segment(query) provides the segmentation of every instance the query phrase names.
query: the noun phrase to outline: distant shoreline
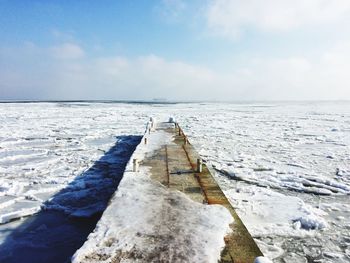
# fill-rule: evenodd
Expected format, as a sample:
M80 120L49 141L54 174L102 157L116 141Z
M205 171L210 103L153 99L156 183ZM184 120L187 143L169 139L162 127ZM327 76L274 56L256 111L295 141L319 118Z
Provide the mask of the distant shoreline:
M0 103L102 103L111 104L115 103L117 104L121 103L134 104L167 104L188 103L193 103L191 102L184 102L164 101L160 101L144 100L146 101L139 100L141 101L135 100L0 100Z
M216 103L221 104L219 103L236 104L248 104L265 103L269 103L273 104L278 103L294 103L298 104L311 103L350 103L350 100L248 100L226 101L212 101L208 100L208 101L202 100L204 101L195 100L191 101L161 100L0 100L0 104L31 103L90 103L113 104L118 104L122 103L129 104L157 104L161 105L162 104L166 105L177 104L205 103Z

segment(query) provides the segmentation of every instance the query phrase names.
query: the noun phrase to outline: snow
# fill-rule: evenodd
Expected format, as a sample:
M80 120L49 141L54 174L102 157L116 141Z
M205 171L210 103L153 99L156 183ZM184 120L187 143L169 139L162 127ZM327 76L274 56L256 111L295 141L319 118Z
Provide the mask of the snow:
M321 251L335 251L342 256L334 262L347 262L346 249L339 247L344 242L342 236L349 236L349 229L346 224L349 223L350 210L347 204L350 187L350 179L348 175L350 160L350 128L350 104L346 102L342 103L276 103L267 105L251 104L206 104L182 118L177 118L185 132L208 164L212 165L214 174L227 195L232 195L230 199L243 221L265 255L277 262L304 262L326 258ZM347 220L339 221L337 216L343 216Z
M110 148L117 142L116 135L141 134L145 119L138 115L134 117L131 124L131 119L123 119L130 107L126 105L116 113L110 105L71 104L33 103L26 104L0 104L0 122L4 128L0 132L0 208L0 223L5 223L11 220L38 212L42 207L46 209L59 209L68 213L77 212L65 206L45 205L47 201L61 190L67 187L77 176L82 174L86 171ZM83 190L84 186L75 185L75 189L70 185L72 192L65 195L67 199L72 198L78 194L77 187L81 188L80 194L91 194L91 192ZM108 180L93 179L94 175L89 175L92 183L102 186L108 184ZM11 197L13 201L3 203L1 197ZM93 213L101 209L96 207ZM87 180L75 180L83 182Z
M142 166L138 172L132 172L132 161L130 161L119 187L93 232L89 236L83 247L78 250L73 257L73 262L113 262L118 259L122 262L151 262L158 261L173 262L177 261L186 262L217 262L220 257L220 253L224 245L224 237L230 230L229 224L234 220L226 208L216 205L210 206L194 202L181 192L170 190L158 182L151 180L148 167ZM145 134L150 142L146 145L141 143L136 150L131 158L140 160L161 147L164 143L171 144L173 139L164 130Z
M287 196L267 188L257 188L253 186L247 186L241 187L239 186L235 189L226 190L225 194L229 199L233 205L241 211L245 211L239 214L243 221L248 227L251 232L257 237L275 235L288 237L289 236L302 236L309 235L310 232L304 230L317 229L323 229L328 225L322 217L327 213L304 203L304 201L297 197Z
M350 186L345 183L338 182L335 180L319 177L315 175L309 175L301 176L294 172L281 172L277 173L274 168L261 166L257 168L249 169L240 169L245 171L245 173L241 172L238 173L234 167L224 164L219 166L217 164L215 167L217 171L234 178L240 180L255 184L260 186L276 188L294 190L292 191L311 193L321 195L344 194L350 194ZM301 168L305 168L300 165L287 163L287 165ZM259 176L257 176L257 172L260 172ZM276 176L273 178L270 176Z
M146 126L146 131L151 128L151 132L146 132L143 136L142 140L141 141L141 145L139 145L133 154L128 165L127 164L127 169L131 169L131 164L133 159L136 159L140 161L145 158L146 155L151 153L161 148L165 143L168 144L173 144L172 139L173 141L173 139L172 135L162 130L158 130L154 132L158 126L159 127L161 128L162 126L166 127L168 126L173 127L173 125L172 124L162 123L156 123L154 117L150 117L153 121L153 125L152 122L148 122ZM143 145L145 137L146 139L147 137L147 146Z
M89 235L87 242L76 253L73 258L73 262L112 262L114 258L121 257L123 262L152 262L152 260L165 260L180 259L184 262L217 262L224 244L224 236L229 230L229 223L233 222L230 215L223 207L215 206L207 206L194 202L179 192L170 192L163 186L150 180L146 171L135 175L131 173L125 174L118 191L107 208L93 233Z
M300 228L308 230L313 229L322 229L326 227L327 225L326 221L324 219L317 216L313 214L308 214L305 216L295 219L294 225L296 229L300 229Z
M272 261L265 257L259 256L261 257L257 257L254 261L254 263L272 263Z

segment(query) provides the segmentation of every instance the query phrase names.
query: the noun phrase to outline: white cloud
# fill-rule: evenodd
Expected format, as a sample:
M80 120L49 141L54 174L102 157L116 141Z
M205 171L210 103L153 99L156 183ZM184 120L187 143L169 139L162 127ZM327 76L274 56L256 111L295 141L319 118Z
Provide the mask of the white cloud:
M350 43L343 43L330 49L318 58L297 57L275 58L266 57L257 59L249 58L245 67L246 71L234 71L236 76L244 90L242 94L246 99L279 100L333 100L350 99L350 77L348 70L350 66L350 50L346 48Z
M112 76L115 76L120 74L124 71L129 69L130 68L130 64L128 59L121 57L109 57L105 58L98 58L95 62L96 68L100 73Z
M212 33L232 38L237 38L245 29L254 29L265 32L280 32L292 30L304 27L329 25L343 20L349 19L350 15L350 0L213 0L209 2L206 15L207 24Z
M91 94L96 86L103 87L102 96L106 96L107 98L150 99L157 97L162 97L172 99L189 99L197 96L197 92L202 90L204 94L198 96L202 99L209 95L207 92L216 80L213 72L209 69L179 61L168 61L156 55L148 55L134 58L116 57L101 58L91 61L88 67L85 68L84 75L89 77L85 81L80 83L81 86L90 87ZM65 82L64 86L69 86L69 82Z
M60 59L78 59L84 57L85 53L83 49L78 45L73 43L63 43L63 44L51 47L50 50L51 53L53 57Z
M265 57L246 57L244 64L238 65L232 60L231 67L224 73L210 68L181 61L170 60L154 55L141 56L132 58L119 56L94 58L87 56L82 60L78 59L68 59L58 60L52 57L47 48L40 48L32 44L26 44L22 48L0 49L0 99L11 98L24 99L28 98L37 99L150 99L160 97L179 100L252 100L307 99L311 100L324 99L350 99L350 76L348 72L350 65L350 43L339 43L316 58L311 58L300 56L292 56L283 58Z

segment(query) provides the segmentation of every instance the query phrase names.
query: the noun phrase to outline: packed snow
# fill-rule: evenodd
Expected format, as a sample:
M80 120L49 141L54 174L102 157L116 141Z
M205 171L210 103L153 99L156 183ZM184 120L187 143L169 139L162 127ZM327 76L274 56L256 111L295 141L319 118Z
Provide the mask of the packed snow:
M53 197L55 193L67 187L78 176L82 174L111 147L116 143L118 135L142 135L145 130L145 122L153 115L159 120L165 120L171 115L178 121L192 143L212 170L214 175L264 253L275 262L348 262L350 258L350 206L349 202L350 186L350 102L328 102L276 103L199 103L165 104L83 103L36 103L0 104L0 174L0 221L11 230L13 223L4 223L13 219L32 214L45 207L45 202ZM61 207L70 213L69 207Z

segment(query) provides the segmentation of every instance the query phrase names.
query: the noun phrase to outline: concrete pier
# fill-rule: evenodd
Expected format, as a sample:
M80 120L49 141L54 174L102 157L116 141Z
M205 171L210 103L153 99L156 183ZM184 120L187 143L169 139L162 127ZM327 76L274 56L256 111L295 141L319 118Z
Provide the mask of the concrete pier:
M189 262L253 263L262 254L255 242L218 185L205 164L193 147L180 127L172 122L164 123L156 123L153 118L148 124L143 138L130 159L117 190L111 199L96 227L82 247L73 256L72 263L121 262Z
M234 218L234 223L231 223L232 233L225 237L225 243L226 245L221 254L221 258L220 262L254 262L255 257L262 256L262 253L239 217L211 174L207 167L189 141L179 125L159 125L153 127L155 133L159 129L172 135L174 139L172 144L164 145L151 156L147 156L140 164L151 168L151 177L171 189L180 191L184 193L194 201L210 205L217 204L226 207ZM202 166L199 169L198 165Z

